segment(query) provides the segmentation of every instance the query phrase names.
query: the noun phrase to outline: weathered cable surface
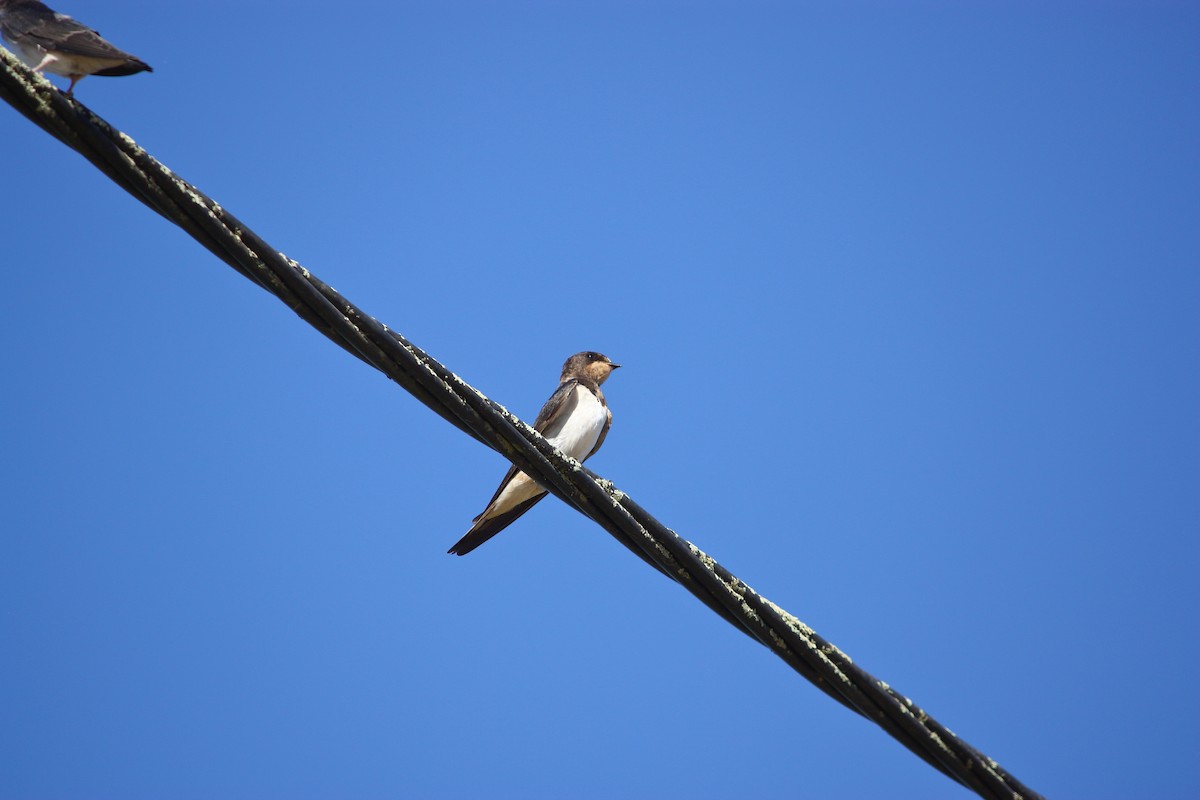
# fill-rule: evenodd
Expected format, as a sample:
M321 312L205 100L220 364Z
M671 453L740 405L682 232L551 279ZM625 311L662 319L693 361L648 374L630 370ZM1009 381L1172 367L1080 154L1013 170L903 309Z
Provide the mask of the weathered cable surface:
M874 722L932 766L985 798L1039 798L1035 793L902 696L858 667L844 654L794 617L758 594L693 545L677 536L622 492L577 463L562 456L520 420L481 394L414 344L365 313L299 265L273 249L223 208L155 160L128 138L0 49L0 97L43 129L85 157L111 179L157 213L175 223L217 257L288 305L295 313L348 352L385 374L454 426L496 450L542 483L550 492L591 518L640 558L681 585L727 621L761 643L832 698Z

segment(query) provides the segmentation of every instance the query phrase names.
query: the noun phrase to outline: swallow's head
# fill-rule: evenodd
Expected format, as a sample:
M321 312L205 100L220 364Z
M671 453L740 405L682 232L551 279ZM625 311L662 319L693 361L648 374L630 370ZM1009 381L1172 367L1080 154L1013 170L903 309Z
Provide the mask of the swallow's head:
M565 380L573 377L586 377L592 380L597 384L602 384L609 376L613 370L619 368L620 365L613 363L607 356L593 351L585 351L572 356L564 363L561 380Z

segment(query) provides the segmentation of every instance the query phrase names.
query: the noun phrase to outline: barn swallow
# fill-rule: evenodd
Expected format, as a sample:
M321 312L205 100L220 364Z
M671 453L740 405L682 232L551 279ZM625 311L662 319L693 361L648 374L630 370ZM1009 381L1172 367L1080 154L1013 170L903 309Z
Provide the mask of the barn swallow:
M595 453L603 443L613 419L600 386L619 365L600 353L587 351L573 355L564 363L558 387L536 417L533 428L544 436L548 442L564 454L582 462ZM461 556L467 554L504 529L546 496L546 491L533 479L513 466L507 472L485 510L473 520L473 526L447 553Z
M35 0L0 0L0 35L15 48L16 53L37 72L44 70L71 79L66 94L70 96L76 83L87 75L122 76L153 70L148 64L110 44L95 31Z

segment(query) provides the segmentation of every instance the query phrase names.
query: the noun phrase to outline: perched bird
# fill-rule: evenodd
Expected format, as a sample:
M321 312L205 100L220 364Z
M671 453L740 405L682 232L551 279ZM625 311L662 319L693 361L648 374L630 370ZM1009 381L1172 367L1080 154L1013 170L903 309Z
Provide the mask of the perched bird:
M148 64L110 44L95 31L35 0L0 0L0 35L13 46L17 54L37 72L44 70L69 78L71 82L66 94L70 96L76 83L87 75L122 76L153 70Z
M550 443L564 454L582 462L598 450L606 437L612 418L600 386L618 365L602 354L588 351L574 354L564 363L558 387L540 411L533 425ZM513 466L509 470L485 510L473 520L473 527L447 552L461 556L467 554L498 533L526 512L546 495L546 491L527 475Z

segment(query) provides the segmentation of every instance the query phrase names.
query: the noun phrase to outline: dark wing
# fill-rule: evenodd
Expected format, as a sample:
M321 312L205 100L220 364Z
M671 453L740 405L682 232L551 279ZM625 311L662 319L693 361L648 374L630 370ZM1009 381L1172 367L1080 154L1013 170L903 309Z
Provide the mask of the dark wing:
M446 552L460 556L467 554L497 534L525 513L547 495L543 492L527 500L505 513L476 523L460 540ZM507 484L507 479L501 485Z
M5 14L5 34L11 39L21 38L46 50L87 57L136 60L133 56L117 48L105 40L95 31L67 16L53 12L45 8L22 6Z
M561 415L568 406L567 401L571 394L579 384L578 379L570 378L562 382L544 405L535 419L532 427L540 433L544 433Z
M508 484L520 471L514 464L509 469L482 513L475 518L473 527L447 552L461 556L470 552L497 534L530 509L547 495L543 493L527 500L504 513L485 520L480 520L498 498ZM561 383L541 409L532 426L537 432L542 433L554 423L568 406L568 399L578 383L573 378Z
M566 399L574 388L576 383L575 379L570 379L561 384L544 405L535 419L532 427L540 433L544 433L547 428L560 417L563 411L567 406ZM503 490L518 472L516 465L510 467L490 500L481 515L497 500Z
M16 42L32 35L33 31L42 29L48 22L52 23L55 15L49 9L25 6L19 6L0 12L0 31L8 41Z
M127 62L124 64L99 70L91 74L98 76L108 76L115 77L131 75L142 71L153 72L153 68L139 59L129 56Z
M477 522L482 517L497 499L510 482L518 473L518 468L514 465L509 468L498 487L496 491L485 507L484 511L479 514L472 522Z

